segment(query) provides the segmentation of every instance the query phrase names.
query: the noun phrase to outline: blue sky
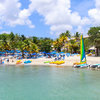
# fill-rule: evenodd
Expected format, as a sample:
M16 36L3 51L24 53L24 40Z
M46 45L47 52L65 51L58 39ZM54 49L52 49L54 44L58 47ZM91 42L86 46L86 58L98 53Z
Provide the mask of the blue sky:
M26 36L33 36L44 37L48 37L53 38L53 39L58 37L60 33L64 32L67 30L71 31L72 34L79 30L80 33L84 33L85 36L88 30L90 28L88 27L100 25L99 17L100 13L98 13L100 9L99 0L54 0L47 0L49 1L43 0L13 0L13 2L12 3L8 2L11 0L3 0L5 1L0 1L0 8L1 6L0 15L0 22L1 20L0 27L0 31L1 33L6 32L12 32L20 34L24 34ZM5 10L3 7L4 4ZM8 9L9 7L9 11Z

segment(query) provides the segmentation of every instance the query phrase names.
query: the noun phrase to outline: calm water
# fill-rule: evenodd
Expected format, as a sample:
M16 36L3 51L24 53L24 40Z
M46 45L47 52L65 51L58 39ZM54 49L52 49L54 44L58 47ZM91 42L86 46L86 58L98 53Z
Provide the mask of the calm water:
M58 67L40 66L26 66L22 67L10 66L0 66L0 100L100 100L100 71L87 69L74 69L70 67L69 68L63 67L62 68Z

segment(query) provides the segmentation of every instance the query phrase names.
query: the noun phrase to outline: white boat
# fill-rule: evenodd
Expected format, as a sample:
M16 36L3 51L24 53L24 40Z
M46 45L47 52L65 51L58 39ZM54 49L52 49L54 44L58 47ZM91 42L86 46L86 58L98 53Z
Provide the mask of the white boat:
M79 65L75 65L72 67L77 68L85 68L91 66L87 64L81 64Z
M90 68L100 68L100 64L92 64L94 65L90 65Z

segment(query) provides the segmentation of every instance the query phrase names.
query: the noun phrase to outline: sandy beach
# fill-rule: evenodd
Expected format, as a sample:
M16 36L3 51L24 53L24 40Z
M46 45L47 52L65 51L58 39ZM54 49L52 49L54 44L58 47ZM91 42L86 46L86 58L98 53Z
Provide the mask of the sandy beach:
M30 59L22 59L21 62L23 63L19 64L17 65L57 65L55 64L43 63L46 61L54 61L54 58L48 58L42 57L44 58ZM80 56L72 56L68 57L65 57L65 64L60 64L63 66L73 66L73 63L78 62L80 62ZM90 64L96 64L100 63L100 57L94 57L89 56L85 57L87 58L87 63ZM16 65L16 62L19 60L17 60L13 58L14 59L9 59L9 62L7 62L6 58L4 61L5 66L6 65ZM32 62L28 64L23 64L25 63L23 62L28 60L32 60Z

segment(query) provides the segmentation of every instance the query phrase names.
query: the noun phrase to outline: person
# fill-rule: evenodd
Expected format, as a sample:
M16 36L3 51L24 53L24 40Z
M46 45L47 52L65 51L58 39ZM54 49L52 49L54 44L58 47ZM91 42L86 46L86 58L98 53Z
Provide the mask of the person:
M0 64L2 64L2 59L0 59Z
M9 59L7 59L7 62L9 62Z
M63 55L63 60L65 60L65 55Z

